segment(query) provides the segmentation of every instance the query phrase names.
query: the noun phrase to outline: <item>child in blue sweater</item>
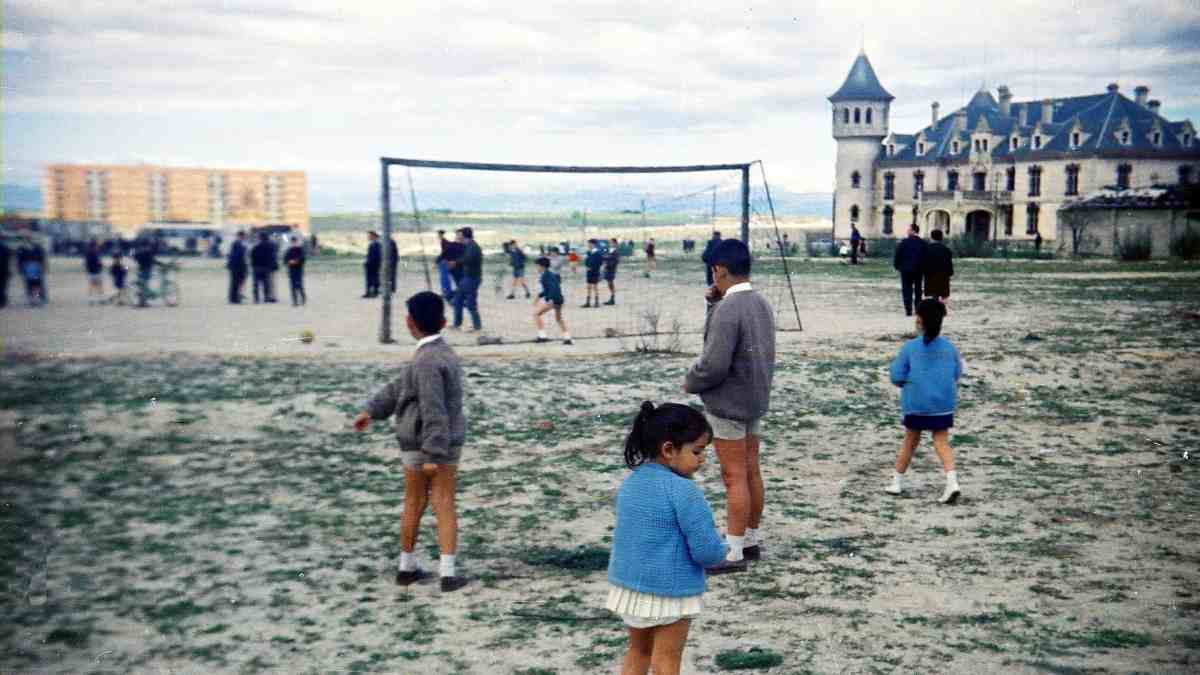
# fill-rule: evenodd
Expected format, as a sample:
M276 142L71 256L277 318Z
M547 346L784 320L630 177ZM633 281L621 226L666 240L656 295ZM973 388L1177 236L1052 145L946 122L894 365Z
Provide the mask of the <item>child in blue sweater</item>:
M678 673L691 619L701 613L706 569L723 561L728 550L715 525L713 514L700 489L689 478L703 466L705 449L712 439L712 430L703 414L688 406L668 403L657 407L645 401L626 440L625 462L633 471L622 484L616 497L616 523L608 572L610 587L606 608L620 615L629 628L630 642L621 673L647 673L652 666L655 674Z
M919 443L923 431L931 431L935 450L942 462L946 480L945 489L939 501L944 504L954 504L960 495L953 455L948 439L956 406L957 383L964 369L957 349L940 333L946 312L944 305L936 299L929 298L919 302L915 324L920 336L905 343L891 365L891 381L901 389L901 405L905 435L897 457L892 484L885 490L888 494L899 495L903 492L903 476Z

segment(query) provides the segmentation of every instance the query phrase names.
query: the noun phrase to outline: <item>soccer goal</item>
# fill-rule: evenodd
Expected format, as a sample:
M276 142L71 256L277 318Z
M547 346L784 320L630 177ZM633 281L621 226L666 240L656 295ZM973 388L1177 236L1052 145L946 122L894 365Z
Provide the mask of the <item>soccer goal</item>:
M441 248L433 230L444 230L450 235L461 227L471 227L486 259L479 300L484 336L510 344L534 339L531 312L521 307L522 294L512 282L507 243L515 239L527 257L525 284L535 296L538 291L538 269L534 262L544 250L561 250L566 320L575 339L620 339L642 346L657 342L641 339L702 332L705 315L703 295L707 276L701 257L706 242L718 231L725 237L735 236L750 245L755 260L754 283L776 308L779 330L801 330L800 314L762 162L665 166L576 166L511 164L381 157L381 228L385 242L396 233L406 238L408 255L417 247L416 261L402 253L400 264L405 276L396 282L400 292L422 289L440 292L439 271L433 264ZM578 197L558 198L484 214L460 188L418 192L416 184L427 185L433 179L414 181L413 174L425 177L430 170L437 175L529 174L530 181L519 180L526 189L540 185L536 174L556 174L560 180L583 181L602 175L640 182L623 190L576 188ZM606 267L597 288L599 298L615 298L615 303L584 309L579 304L587 295L586 250L590 239L599 240L606 249L615 245L621 256L611 288ZM393 342L392 295L384 292L379 336L382 343ZM392 283L391 257L384 256L383 284ZM704 186L662 180L683 174L690 180L703 179ZM391 167L405 167L407 181L393 181ZM752 186L752 169L758 165L762 183ZM656 250L652 261L647 250L652 242ZM579 256L578 264L570 264L571 252ZM657 193L649 180L660 180Z

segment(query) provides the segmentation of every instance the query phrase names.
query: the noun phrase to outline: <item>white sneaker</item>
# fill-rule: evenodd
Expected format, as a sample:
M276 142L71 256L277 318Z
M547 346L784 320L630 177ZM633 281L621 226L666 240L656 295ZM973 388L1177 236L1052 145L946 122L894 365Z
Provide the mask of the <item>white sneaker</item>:
M939 501L941 503L951 505L955 504L961 493L959 485L955 482L948 482L942 495Z
M902 486L900 480L893 478L891 484L885 489L885 493L898 496L902 494L903 492Z

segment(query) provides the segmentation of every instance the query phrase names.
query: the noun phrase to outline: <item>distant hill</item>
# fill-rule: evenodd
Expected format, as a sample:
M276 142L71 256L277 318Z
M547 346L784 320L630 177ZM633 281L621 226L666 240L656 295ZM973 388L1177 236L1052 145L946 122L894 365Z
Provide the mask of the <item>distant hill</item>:
M42 207L42 196L39 188L12 184L0 184L0 209L7 211L15 210L28 211L40 211Z

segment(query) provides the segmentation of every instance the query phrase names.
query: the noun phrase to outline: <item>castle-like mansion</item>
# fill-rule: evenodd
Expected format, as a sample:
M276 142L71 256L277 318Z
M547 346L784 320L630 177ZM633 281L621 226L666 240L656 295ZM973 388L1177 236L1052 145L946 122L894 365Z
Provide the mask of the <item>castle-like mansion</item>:
M865 237L903 236L910 223L920 223L923 233L936 226L951 235L969 234L990 239L1056 237L1058 207L1103 187L1139 187L1200 181L1200 144L1191 121L1171 122L1159 114L1160 101L1149 99L1149 87L1137 86L1134 100L1122 95L1114 82L1101 94L1016 102L1007 86L998 87L998 100L987 90L979 90L965 107L940 117L938 103L933 102L930 125L912 135L889 131L889 106L894 97L883 88L864 52L859 54L842 86L830 98L837 151L834 225L836 237L848 237L853 222Z

